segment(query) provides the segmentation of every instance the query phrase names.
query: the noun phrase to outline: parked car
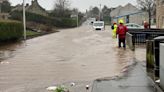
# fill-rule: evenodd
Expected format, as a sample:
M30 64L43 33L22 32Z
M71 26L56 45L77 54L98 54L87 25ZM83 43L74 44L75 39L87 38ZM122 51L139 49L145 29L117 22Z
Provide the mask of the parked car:
M95 30L99 30L103 31L105 29L104 22L105 21L95 21L93 24L94 31Z
M124 24L126 25L128 29L143 29L143 26L140 25L135 23L126 23L128 24Z

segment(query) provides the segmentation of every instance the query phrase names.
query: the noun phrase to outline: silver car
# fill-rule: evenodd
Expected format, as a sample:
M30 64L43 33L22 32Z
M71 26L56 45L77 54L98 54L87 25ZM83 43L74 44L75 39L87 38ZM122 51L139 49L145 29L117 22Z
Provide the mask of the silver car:
M128 29L143 29L143 26L139 25L135 23L126 23L128 24L124 24L126 25Z

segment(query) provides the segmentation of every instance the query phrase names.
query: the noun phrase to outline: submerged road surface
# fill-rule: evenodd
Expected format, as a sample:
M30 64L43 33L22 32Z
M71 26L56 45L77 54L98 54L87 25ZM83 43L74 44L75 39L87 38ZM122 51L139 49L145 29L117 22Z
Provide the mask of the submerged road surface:
M132 61L136 54L128 49L117 49L116 39L112 39L111 32L107 26L106 31L94 31L88 26L83 26L78 28L68 29L59 30L60 32L28 40L24 43L13 44L9 46L1 47L0 48L2 58L0 58L1 61L0 66L0 92L45 92L45 89L50 86L62 83L78 81L93 81L94 79L114 76L119 75L122 69L126 66L128 62Z

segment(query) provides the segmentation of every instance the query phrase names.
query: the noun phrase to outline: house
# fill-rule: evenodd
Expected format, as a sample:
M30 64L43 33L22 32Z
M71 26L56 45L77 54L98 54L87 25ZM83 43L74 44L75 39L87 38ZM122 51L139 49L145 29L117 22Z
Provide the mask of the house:
M157 28L164 28L164 0L156 0L156 24Z
M6 19L4 20L8 19L9 15L9 13L6 13L2 12L1 7L3 6L1 6L4 1L9 1L7 0L0 0L0 20L4 19L2 20Z
M32 2L30 6L26 6L26 10L29 12L38 14L42 15L47 16L48 14L45 9L40 6L38 2L38 0L32 0Z
M133 4L128 3L127 5L123 6L119 6L115 8L115 9L111 11L110 16L111 16L113 20L111 21L116 22L118 22L119 19L124 19L125 23L136 23L142 25L143 23L143 21L147 21L148 19L148 14L145 12L140 11L139 9L132 5Z
M31 5L27 4L26 5L26 11L29 12L41 15L46 16L48 15L48 12L43 8L39 5L38 0L32 0L31 3ZM17 11L15 10L19 11L22 11L23 8L21 7L24 6L19 4L15 6L16 7L11 10L13 11Z

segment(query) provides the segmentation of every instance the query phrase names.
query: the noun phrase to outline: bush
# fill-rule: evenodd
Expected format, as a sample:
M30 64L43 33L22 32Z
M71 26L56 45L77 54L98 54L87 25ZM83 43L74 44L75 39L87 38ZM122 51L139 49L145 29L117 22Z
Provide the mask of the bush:
M16 40L22 37L23 33L23 27L22 23L15 21L1 21L0 24L0 41L3 41Z
M50 18L45 16L33 13L29 12L26 11L26 20L29 21L33 21L37 23L46 24L47 24L52 20ZM14 11L10 13L11 17L9 18L16 20L22 21L23 19L22 15L23 17L22 11Z

